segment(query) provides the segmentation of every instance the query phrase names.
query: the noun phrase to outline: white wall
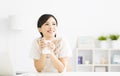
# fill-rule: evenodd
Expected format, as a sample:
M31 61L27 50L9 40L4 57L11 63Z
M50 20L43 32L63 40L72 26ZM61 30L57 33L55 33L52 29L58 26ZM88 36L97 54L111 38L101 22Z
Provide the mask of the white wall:
M50 13L54 15L58 19L59 27L59 28L61 31L62 36L66 37L70 43L71 47L74 48L76 43L76 38L79 36L92 36L96 37L99 35L103 34L118 33L120 34L119 26L120 24L120 4L119 0L0 0L0 8L1 12L0 17L0 47L1 45L0 50L11 50L13 51L15 55L15 59L17 70L18 71L31 71L31 66L33 69L32 62L28 57L28 56L30 49L31 43L33 39L39 36L39 34L36 27L37 20L39 17L41 15L45 13ZM19 17L20 17L20 22L25 26L19 25L24 28L21 30L23 31L14 30L9 28L10 24L9 26L8 16L11 15L15 15ZM6 47L7 45L8 49Z

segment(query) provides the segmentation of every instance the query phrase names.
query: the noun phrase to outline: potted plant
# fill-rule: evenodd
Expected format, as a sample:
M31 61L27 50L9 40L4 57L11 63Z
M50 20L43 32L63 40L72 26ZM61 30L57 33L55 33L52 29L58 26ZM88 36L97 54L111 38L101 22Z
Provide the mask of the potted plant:
M118 40L120 36L120 35L116 34L117 35L113 34L110 34L109 37L111 40Z
M103 41L107 40L107 37L105 36L99 36L98 39L99 41Z
M104 36L102 35L98 37L99 45L100 48L108 48L107 36Z
M112 43L110 43L112 48L120 48L120 43L119 39L120 35L118 34L111 34L110 33L109 38L111 42Z

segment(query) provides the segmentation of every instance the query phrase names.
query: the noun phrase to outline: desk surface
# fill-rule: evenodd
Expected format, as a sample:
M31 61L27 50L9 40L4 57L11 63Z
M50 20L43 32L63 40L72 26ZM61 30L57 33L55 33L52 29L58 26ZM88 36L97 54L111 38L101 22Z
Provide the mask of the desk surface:
M63 73L27 73L20 75L16 75L19 76L104 76L102 75L107 76L119 76L120 74L120 72L65 72Z

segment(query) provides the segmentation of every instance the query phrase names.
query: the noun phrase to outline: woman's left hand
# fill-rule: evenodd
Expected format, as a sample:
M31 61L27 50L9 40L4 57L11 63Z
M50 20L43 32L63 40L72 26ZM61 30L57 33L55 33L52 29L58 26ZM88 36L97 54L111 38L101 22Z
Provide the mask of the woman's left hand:
M53 42L49 42L48 45L49 50L50 48L51 53L54 53L55 48L55 44Z

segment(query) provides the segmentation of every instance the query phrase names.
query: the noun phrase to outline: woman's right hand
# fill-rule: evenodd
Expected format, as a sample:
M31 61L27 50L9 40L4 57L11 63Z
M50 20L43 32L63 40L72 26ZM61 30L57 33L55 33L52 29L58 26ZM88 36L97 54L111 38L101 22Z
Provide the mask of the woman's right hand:
M43 37L42 39L38 40L38 43L41 53L42 51L46 46L47 48L47 43L46 45L45 41Z

